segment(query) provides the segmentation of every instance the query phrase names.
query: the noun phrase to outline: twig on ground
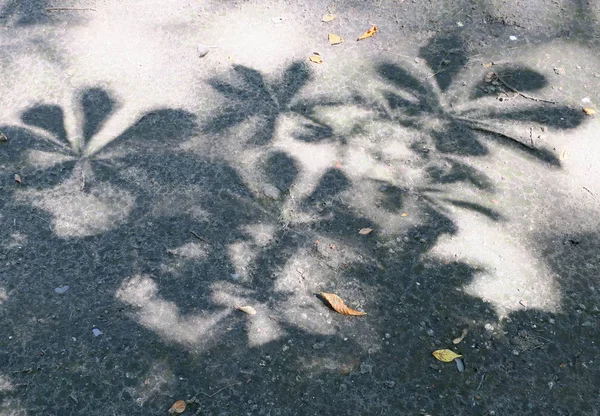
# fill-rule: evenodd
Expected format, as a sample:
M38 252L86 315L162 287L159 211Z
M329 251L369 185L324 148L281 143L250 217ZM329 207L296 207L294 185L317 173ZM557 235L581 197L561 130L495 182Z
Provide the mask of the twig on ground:
M596 196L595 195L591 190L584 186L583 189L592 195L592 197L596 199Z
M242 383L238 381L238 382L233 383L225 386L214 392L213 394L209 395L203 392L200 393L203 394L203 395L209 398L211 398L213 397L222 391L228 388L232 387L236 385L240 384Z
M482 376L478 386L476 390L479 391L487 375L487 372L484 372Z
M47 12L62 11L92 11L97 12L97 10L92 8L74 8L66 7L62 7L60 8L45 8L46 13Z
M190 231L191 234L198 239L204 242L206 242L208 241L197 233L193 231Z
M544 99L532 96L524 93L518 90L514 87L509 84L504 80L495 72L493 72L494 75L497 80L507 88L523 97L524 98L529 99L535 101L548 103L552 104L556 104L556 102L554 101Z
M495 129L491 126L485 123L467 118L461 117L456 117L461 121L465 122L470 128L476 130L494 134L501 136L513 142L532 150L537 150L535 147L525 142L513 137L506 133L504 133Z

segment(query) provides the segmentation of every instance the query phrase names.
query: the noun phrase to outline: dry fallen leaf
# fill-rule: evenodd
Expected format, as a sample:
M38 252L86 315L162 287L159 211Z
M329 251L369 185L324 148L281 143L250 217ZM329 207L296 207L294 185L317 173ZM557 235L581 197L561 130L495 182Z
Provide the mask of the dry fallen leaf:
M337 16L331 13L327 13L322 17L321 21L324 22L329 22L335 19L336 17Z
M359 232L360 235L366 235L372 232L374 230L370 228L362 228Z
M489 63L482 63L482 66L485 68L489 68L493 66L493 63L491 62L487 62Z
M589 116L595 115L597 111L592 108L583 108L584 113Z
M258 312L252 307L250 306L240 306L242 307L238 307L237 309L250 315L254 315Z
M374 25L359 37L357 40L358 41L372 37L378 30L376 26Z
M345 305L343 300L339 296L330 293L320 292L320 296L322 296L330 305L335 311L343 315L360 316L366 315L366 313L360 311L354 310Z
M463 341L466 336L468 333L468 328L467 330L466 328L462 330L462 332L461 336L458 337L452 340L453 344L458 344Z
M0 133L0 142L7 142L8 140L7 136L3 133Z
M22 184L22 177L21 179L20 175L16 174L14 176L15 183L16 182L20 184Z
M171 407L168 411L169 414L180 414L184 412L186 408L186 401L182 400L177 400Z
M566 159L567 149L564 149L561 153L559 159L560 161L561 159L561 161Z
M320 64L324 63L323 62L322 58L318 55L311 55L309 58L310 61L314 63Z
M438 360L444 362L452 362L454 359L463 357L462 356L462 355L457 354L454 352L450 350L446 349L440 349L442 350L437 350L432 353L433 356Z
M332 45L335 45L340 44L344 42L344 39L340 36L336 34L330 33L328 36L329 43Z
M408 213L403 213L402 212L401 217L407 217L408 215Z

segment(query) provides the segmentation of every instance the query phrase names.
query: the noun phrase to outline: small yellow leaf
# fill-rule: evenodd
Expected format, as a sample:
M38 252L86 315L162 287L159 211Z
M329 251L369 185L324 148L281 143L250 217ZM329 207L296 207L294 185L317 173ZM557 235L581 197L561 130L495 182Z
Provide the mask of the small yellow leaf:
M332 45L340 44L344 42L344 40L341 36L334 34L330 33L328 36L329 43Z
M433 356L438 360L444 362L452 362L454 359L463 357L462 356L462 355L457 354L454 352L450 350L446 349L440 349L442 350L437 350L432 353Z
M491 62L487 62L489 63L482 63L482 66L485 68L489 68L493 66L493 63Z
M252 307L250 306L240 306L242 307L238 307L237 309L250 315L254 315L258 312Z
M335 19L336 17L336 15L329 13L328 13L324 15L323 16L321 20L323 22L329 22Z
M370 228L362 228L359 232L360 235L366 235L372 232L374 230Z
M466 328L462 330L461 336L454 339L453 339L452 343L456 345L463 341L466 336L468 333L468 328L467 330Z
M22 184L22 177L21 179L20 175L16 174L14 176L15 183L16 182L20 184Z
M339 296L330 293L320 292L319 295L328 302L331 307L337 312L344 315L357 316L361 316L366 315L366 313L352 309L345 305L343 300Z
M584 113L589 116L595 115L597 111L592 108L583 108Z
M404 212L406 213L402 213L401 216L402 217L407 217L408 215L408 213Z
M374 25L359 37L357 40L358 41L372 37L378 30L376 26Z
M322 58L318 55L311 55L309 58L310 61L314 63L320 64L324 63L323 62Z
M187 403L183 400L177 400L171 407L168 411L169 414L180 414L184 412L186 408Z

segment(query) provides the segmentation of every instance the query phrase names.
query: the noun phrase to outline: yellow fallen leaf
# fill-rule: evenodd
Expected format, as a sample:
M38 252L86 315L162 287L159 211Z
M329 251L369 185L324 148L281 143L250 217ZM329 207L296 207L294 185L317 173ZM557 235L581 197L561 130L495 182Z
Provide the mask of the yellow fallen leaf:
M250 306L240 306L242 307L238 307L237 309L250 315L254 315L258 312L252 307Z
M318 55L311 55L309 58L310 61L314 63L320 64L324 63L323 62L322 58Z
M485 68L489 68L493 66L493 63L491 62L487 62L489 63L482 63L482 66Z
M446 349L440 349L442 350L437 350L432 353L433 356L438 360L444 362L452 362L454 359L463 357L462 356L462 355L457 354L454 352L450 350Z
M22 177L21 179L20 175L16 174L14 176L15 183L16 182L20 184L22 184Z
M168 411L169 414L180 414L184 412L186 408L187 403L183 400L177 400L171 407Z
M330 33L328 36L329 43L332 45L340 44L344 42L344 39L340 36L339 35Z
M404 212L406 213L402 213L401 216L402 217L407 217L408 215L408 213Z
M589 116L594 115L596 114L596 110L595 110L592 108L583 108L584 113Z
M359 232L360 235L366 235L372 232L374 230L370 228L362 228Z
M358 41L372 37L378 30L376 26L374 25L359 37L357 40Z
M467 330L466 328L462 330L461 336L454 339L453 339L452 343L456 345L463 341L466 336L468 333L468 328Z
M361 316L366 315L366 313L352 309L345 305L343 300L339 296L330 293L320 292L320 296L324 298L336 312L344 315L357 316Z
M331 13L327 13L322 17L321 21L324 22L329 22L335 19L336 17L337 16Z

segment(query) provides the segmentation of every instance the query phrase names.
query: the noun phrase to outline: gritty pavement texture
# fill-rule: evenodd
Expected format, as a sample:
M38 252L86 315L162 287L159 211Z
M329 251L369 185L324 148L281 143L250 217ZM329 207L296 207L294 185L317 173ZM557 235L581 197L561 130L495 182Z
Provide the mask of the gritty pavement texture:
M176 400L188 401L183 415L600 415L599 319L600 315L600 128L598 116L585 114L584 108L600 110L599 2L569 0L467 0L287 1L89 1L0 0L0 415L165 415ZM315 293L336 293L351 307L368 313L357 317L335 314ZM462 355L462 364L437 362L431 352L448 348ZM379 29L371 39L355 40L373 24ZM342 44L329 45L329 32L345 38ZM326 12L337 16L330 22L320 21ZM251 305L256 315L236 309ZM317 52L323 64L308 61Z

